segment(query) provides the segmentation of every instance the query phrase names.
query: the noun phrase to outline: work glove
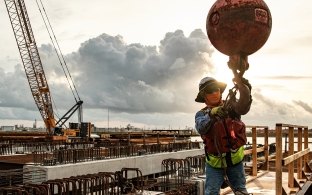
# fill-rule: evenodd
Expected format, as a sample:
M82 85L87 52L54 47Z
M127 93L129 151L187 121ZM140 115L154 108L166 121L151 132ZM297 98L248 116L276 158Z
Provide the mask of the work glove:
M248 80L242 77L235 77L234 80L237 90L238 88L239 94L239 98L237 99L234 93L234 99L233 97L229 98L231 99L229 104L232 106L230 106L237 114L242 115L246 114L250 109L250 106L252 101L251 90L252 86L250 84Z
M232 80L237 84L245 84L249 89L251 92L252 87L248 80L243 77L236 77Z
M252 89L251 85L247 79L243 78L242 79L244 84L247 85L247 86L251 92L251 87Z
M251 92L252 87L248 80L242 77L241 79L243 84L245 84L249 89Z
M221 106L216 107L212 108L210 112L210 116L217 116L223 118L226 116L226 113L223 107Z

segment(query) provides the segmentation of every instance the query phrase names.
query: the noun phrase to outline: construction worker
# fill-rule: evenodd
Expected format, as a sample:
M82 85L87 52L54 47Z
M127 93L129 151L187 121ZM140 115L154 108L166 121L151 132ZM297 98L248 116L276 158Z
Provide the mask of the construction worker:
M226 84L218 81L211 77L204 77L199 84L199 92L195 100L196 102L205 103L205 107L196 113L195 118L195 125L196 129L201 136L205 144L206 162L206 172L205 195L215 195L220 193L221 187L224 181L230 186L235 194L247 194L245 174L243 164L242 162L244 157L244 145L246 142L245 126L241 120L241 115L245 114L249 111L251 103L251 97L250 93L251 87L247 79L236 77L233 80L235 84L234 90L235 89L239 91L239 98L237 100L231 89L230 94L232 94L226 100L222 100L222 94L226 88Z

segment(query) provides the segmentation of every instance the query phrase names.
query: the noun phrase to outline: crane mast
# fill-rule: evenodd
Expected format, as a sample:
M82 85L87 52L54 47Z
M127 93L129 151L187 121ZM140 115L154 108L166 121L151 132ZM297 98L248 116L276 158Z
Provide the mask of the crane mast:
M24 0L4 0L5 2L8 13L18 47L27 78L31 91L33 97L47 129L49 135L52 135L55 127L56 123L54 116L50 92L44 71L36 43L31 26L27 12Z

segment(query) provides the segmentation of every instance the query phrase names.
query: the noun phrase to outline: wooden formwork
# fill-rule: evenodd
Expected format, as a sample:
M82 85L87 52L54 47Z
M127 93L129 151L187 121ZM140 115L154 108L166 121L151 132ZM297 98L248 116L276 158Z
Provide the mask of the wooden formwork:
M276 170L276 178L275 182L276 190L276 195L281 195L299 192L302 188L299 182L303 182L303 183L307 181L305 174L308 170L308 162L309 154L310 150L308 146L308 127L306 126L295 125L278 123L276 126L276 158L275 162ZM283 155L282 146L282 131L287 131L289 140L288 151L287 156ZM288 170L287 175L288 173L288 187L282 185L281 181L283 177L283 169L282 171L283 166L287 166ZM297 146L298 150L296 153L294 152L295 140L294 131L297 131ZM296 168L297 172L295 178L295 161L297 166ZM304 148L301 147L304 146Z
M262 167L263 167L263 170L268 171L269 169L269 151L268 134L268 130L269 130L268 126L247 126L247 128L250 128L252 132L252 148L253 149L245 150L245 155L250 154L252 154L252 162L253 164L251 174L253 176L258 176L258 163L259 161L257 153L264 152L264 159ZM263 145L262 147L258 147L259 142L258 144L257 141L257 131L260 131L258 130L263 130L264 132L264 143L261 143Z
M275 155L269 155L268 132L268 126L246 126L251 129L252 141L252 148L245 151L245 155L252 154L252 161L251 174L246 177L248 190L255 192L255 194L261 193L268 194L284 195L296 193L302 195L307 194L311 194L312 189L311 174L312 172L308 164L311 157L311 153L308 144L309 144L308 140L309 136L308 131L308 127L306 126L283 124L278 123L275 130L276 144L276 151ZM284 134L288 135L288 147L284 153L282 145L283 140L282 139ZM264 143L257 143L257 133L260 129L264 134ZM264 153L261 164L261 172L258 168L259 159L257 153L261 152ZM231 189L228 187L221 190L221 194L227 194L231 193ZM269 167L272 160L275 161L274 167ZM295 146L297 146L298 151L295 151ZM270 172L270 168L274 170L274 172Z

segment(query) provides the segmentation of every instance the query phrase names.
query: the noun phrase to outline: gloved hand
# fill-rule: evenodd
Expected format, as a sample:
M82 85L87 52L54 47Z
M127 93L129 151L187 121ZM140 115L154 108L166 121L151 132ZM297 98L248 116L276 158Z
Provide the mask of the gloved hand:
M230 102L229 102L231 109L233 109L237 114L242 115L246 114L250 109L250 106L252 101L251 90L252 86L250 84L248 80L242 77L235 77L235 87L238 89L239 93L239 98L237 98L234 96L230 97Z
M212 108L210 112L210 116L214 116L225 117L226 115L226 113L223 107L221 106L216 107Z
M245 84L249 89L251 92L252 87L248 80L243 77L236 77L233 79L235 83L236 82L238 84Z
M242 82L246 85L247 85L247 86L251 92L252 87L248 80L244 78L242 78Z

